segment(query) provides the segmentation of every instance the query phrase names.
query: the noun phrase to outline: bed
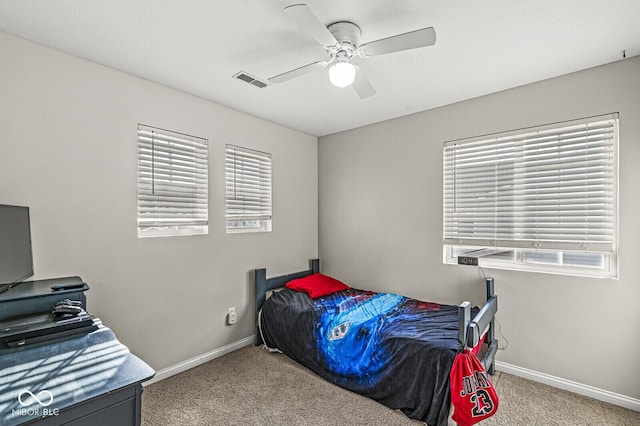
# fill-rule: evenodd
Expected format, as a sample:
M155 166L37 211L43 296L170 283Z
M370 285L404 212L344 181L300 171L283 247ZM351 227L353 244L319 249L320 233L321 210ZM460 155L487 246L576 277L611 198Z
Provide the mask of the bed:
M313 299L306 293L285 288L285 284L321 275L319 259L312 259L308 270L267 278L266 269L255 269L256 343L281 352L335 384L373 399L393 409L399 409L409 417L425 422L431 426L445 426L450 416L451 401L449 375L456 353L463 347L473 348L487 372L493 375L495 355L498 343L494 336L493 324L497 306L493 278L485 279L487 302L480 308L472 308L468 301L457 306L425 302L390 293L381 293L349 288Z

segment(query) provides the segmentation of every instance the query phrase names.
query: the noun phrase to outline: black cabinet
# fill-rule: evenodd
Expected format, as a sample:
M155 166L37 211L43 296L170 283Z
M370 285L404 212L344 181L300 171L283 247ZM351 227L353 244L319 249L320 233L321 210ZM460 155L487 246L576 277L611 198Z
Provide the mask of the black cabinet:
M4 426L28 424L49 425L109 425L139 425L141 421L141 404L142 382L152 378L155 373L146 363L131 353L128 348L119 342L112 331L95 318L96 330L90 333L64 337L49 341L15 348L5 347L0 348L0 424ZM24 302L6 293L0 301L0 307L5 302L18 303L12 309ZM32 293L28 296L36 300L35 306L51 303L41 301L39 296ZM72 290L65 290L66 294L50 295L46 297L68 297ZM23 287L23 292L30 293L29 287ZM52 283L46 282L47 289ZM8 312L0 308L0 312Z

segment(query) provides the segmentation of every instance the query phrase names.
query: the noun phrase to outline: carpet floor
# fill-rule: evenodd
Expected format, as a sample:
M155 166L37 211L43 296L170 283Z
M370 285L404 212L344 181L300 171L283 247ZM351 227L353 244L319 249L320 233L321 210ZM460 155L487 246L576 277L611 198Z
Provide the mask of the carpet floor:
M145 387L143 394L142 424L146 426L221 425L325 426L334 425L350 426L379 425L417 426L425 423L409 419L400 412L392 410L374 401L331 384L282 354L270 353L261 348L248 346L199 366ZM497 415L480 423L484 426L499 425L533 425L548 426L561 425L640 426L640 413L504 373L498 372L491 378L501 400Z

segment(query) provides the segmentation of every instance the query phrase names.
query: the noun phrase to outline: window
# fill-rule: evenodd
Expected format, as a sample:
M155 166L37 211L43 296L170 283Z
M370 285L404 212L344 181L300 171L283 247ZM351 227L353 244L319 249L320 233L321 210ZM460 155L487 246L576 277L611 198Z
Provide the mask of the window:
M614 278L617 274L617 164L618 114L605 115L476 138L445 142L443 159L444 259L445 263L457 263L459 256L477 257L479 266Z
M208 140L139 124L138 129L138 237L207 234L208 230Z
M226 145L226 225L227 233L240 232L271 232L272 215L271 154L231 145Z

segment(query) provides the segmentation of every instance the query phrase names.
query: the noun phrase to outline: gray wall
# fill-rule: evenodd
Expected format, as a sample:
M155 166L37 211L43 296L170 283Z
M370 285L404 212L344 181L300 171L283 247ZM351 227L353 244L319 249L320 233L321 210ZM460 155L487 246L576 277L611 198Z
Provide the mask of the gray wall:
M306 268L309 258L317 257L317 139L198 98L1 33L0 37L0 203L30 206L36 279L80 274L92 287L88 294L89 311L101 318L131 350L159 370L253 335L253 310L249 271L256 267L267 267L273 274ZM205 236L138 239L136 225L137 195L136 124L142 123L207 138L210 145L209 234ZM273 153L273 233L226 235L224 223L224 143L231 143ZM238 311L238 324L225 326L226 308L233 306ZM238 84L231 79L211 84Z
M620 167L619 172L620 280L593 279L525 272L484 270L495 278L499 302L498 319L509 342L508 349L498 352L499 361L639 399L640 389L634 377L640 377L640 351L638 303L640 296L640 256L638 213L640 207L640 56L619 62L428 111L320 138L319 143L319 249L324 271L355 286L399 293L427 300L453 304L469 298L474 303L482 302L482 276L477 268L442 264L442 145L443 141L612 112L620 111Z

